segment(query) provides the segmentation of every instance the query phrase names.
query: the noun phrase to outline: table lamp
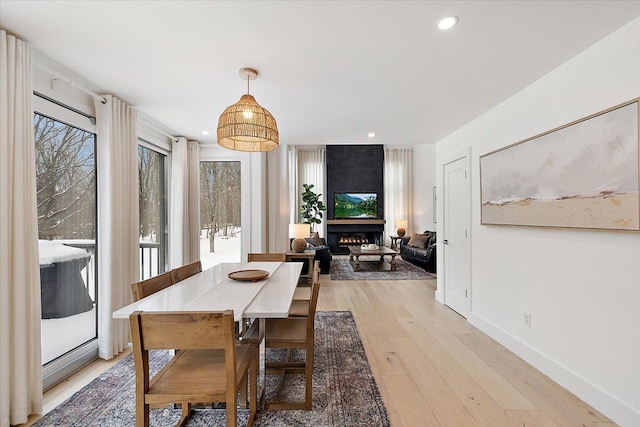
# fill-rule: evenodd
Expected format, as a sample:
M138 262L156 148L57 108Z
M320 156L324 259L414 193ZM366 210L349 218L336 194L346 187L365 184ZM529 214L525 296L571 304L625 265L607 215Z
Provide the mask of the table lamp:
M399 237L403 237L406 233L406 229L408 226L408 221L405 219L398 219L400 220L396 220L395 224L397 228L397 234Z
M289 237L294 239L292 240L291 247L294 252L304 252L307 246L307 241L304 239L310 236L310 224L289 224Z

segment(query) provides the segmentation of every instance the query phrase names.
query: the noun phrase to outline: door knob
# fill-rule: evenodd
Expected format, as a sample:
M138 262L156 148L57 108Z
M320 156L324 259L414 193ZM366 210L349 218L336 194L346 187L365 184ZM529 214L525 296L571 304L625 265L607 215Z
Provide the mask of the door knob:
M443 244L448 245L448 241L449 240L445 239L443 240Z

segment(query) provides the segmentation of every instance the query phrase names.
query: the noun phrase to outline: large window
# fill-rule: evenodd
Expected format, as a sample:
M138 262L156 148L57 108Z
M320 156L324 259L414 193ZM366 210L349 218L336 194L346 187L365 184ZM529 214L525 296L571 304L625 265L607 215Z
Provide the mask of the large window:
M139 205L140 227L140 256L141 264L140 268L141 280L154 276L167 270L167 236L168 232L167 221L167 201L165 163L166 155L152 149L142 142L138 149L139 177Z
M58 363L66 368L73 365L70 355L97 338L97 289L95 261L96 235L96 166L95 159L96 137L92 119L36 96L37 112L34 117L36 156L36 168L42 313L42 360L45 367ZM45 368L45 384L48 373Z
M207 268L221 262L239 262L241 257L241 161L201 161L200 166L200 189L201 193L200 214L201 222L200 251L203 268Z

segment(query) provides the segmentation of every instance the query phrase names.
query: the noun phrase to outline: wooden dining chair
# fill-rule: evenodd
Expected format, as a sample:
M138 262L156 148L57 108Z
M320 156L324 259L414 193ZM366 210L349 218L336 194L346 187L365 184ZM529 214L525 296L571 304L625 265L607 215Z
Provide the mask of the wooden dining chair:
M287 349L287 355L283 362L265 360L266 373L280 373L280 378L275 395L275 399L265 403L265 409L272 409L312 410L312 385L314 358L314 320L320 284L317 282L312 284L312 295L306 317L290 317L283 319L266 319L265 332L265 348L270 349ZM280 399L286 373L305 374L305 401L284 401ZM305 353L304 361L300 362L290 360L289 356L292 349L304 349Z
M201 261L196 261L196 262L189 264L176 268L171 271L172 275L172 279L174 283L178 282L201 272L202 268Z
M147 296L155 293L172 285L173 284L171 272L166 272L145 280L131 284L131 287L134 300L135 302Z
M241 387L246 387L247 376L250 384L248 427L252 425L257 411L257 388L258 352L256 346L236 345L234 330L234 317L232 309L221 312L133 312L130 317L131 332L136 375L136 427L149 427L149 405L167 405L171 403L181 403L182 415L177 425L184 426L189 418L192 403L205 402L226 402L226 427L237 427L237 397ZM181 348L154 377L150 379L149 350Z
M286 257L285 253L248 253L248 262L286 262Z
M311 287L309 287L304 284L299 284L295 291L289 312L289 316L294 317L307 317L309 310L309 305L311 298ZM314 263L312 279L312 283L319 283L320 271L320 261L316 260Z

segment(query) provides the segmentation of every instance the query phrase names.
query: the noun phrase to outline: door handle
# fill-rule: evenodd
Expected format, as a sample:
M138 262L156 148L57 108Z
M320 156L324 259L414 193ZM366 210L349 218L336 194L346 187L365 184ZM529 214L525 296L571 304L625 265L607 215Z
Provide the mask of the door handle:
M449 240L445 239L443 240L443 244L448 245L448 241Z

